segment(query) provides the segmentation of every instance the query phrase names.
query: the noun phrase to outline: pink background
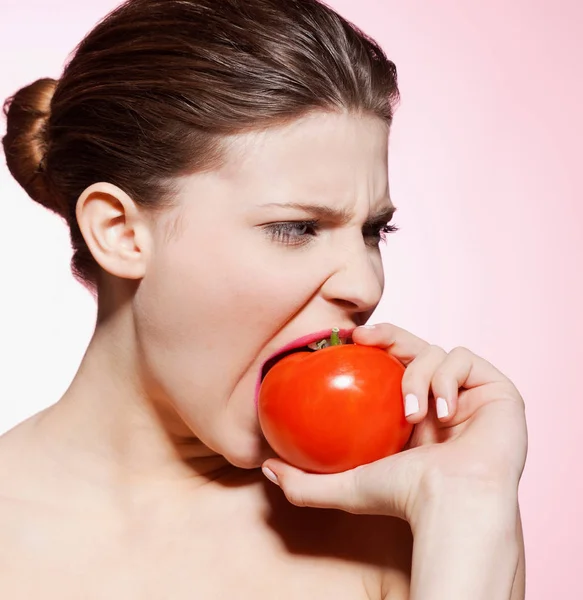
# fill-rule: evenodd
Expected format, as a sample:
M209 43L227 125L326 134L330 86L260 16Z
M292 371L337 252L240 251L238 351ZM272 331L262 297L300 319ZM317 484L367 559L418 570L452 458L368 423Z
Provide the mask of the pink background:
M448 349L462 344L487 358L513 379L526 399L530 438L529 459L520 490L527 551L527 599L583 598L581 579L583 490L580 464L583 394L579 385L583 310L580 180L574 178L583 136L582 41L583 4L574 0L397 2L384 0L333 0L331 4L376 38L398 66L402 98L391 141L390 180L400 231L384 250L388 287L374 320L394 322ZM73 281L68 268L70 253L67 232L61 221L30 201L12 179L3 162L0 168L2 294L0 298L0 335L1 377L0 432L58 399L74 374L92 330L95 307L89 295ZM118 3L113 0L93 0L87 3L64 0L2 0L0 16L1 100L26 83L43 76L58 77L65 58L94 23Z

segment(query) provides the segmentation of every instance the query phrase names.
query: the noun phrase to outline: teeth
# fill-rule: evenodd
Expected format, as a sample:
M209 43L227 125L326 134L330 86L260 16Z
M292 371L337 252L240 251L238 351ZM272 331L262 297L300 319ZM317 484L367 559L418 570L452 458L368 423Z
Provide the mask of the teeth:
M314 342L308 345L307 347L313 350L319 350L327 347L331 345L331 340L329 337L318 342ZM349 338L343 337L345 338L340 338L340 340L342 344L346 344L347 343Z
M325 339L318 342L314 342L308 345L307 347L313 350L318 350L327 347L329 344L329 340Z

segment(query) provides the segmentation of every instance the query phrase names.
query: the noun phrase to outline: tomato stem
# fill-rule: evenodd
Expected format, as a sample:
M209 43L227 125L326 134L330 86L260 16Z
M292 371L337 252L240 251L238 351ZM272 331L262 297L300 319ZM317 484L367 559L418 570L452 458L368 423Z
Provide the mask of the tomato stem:
M333 346L338 346L342 344L338 334L339 334L339 328L336 327L332 329L332 331L330 341L330 345Z

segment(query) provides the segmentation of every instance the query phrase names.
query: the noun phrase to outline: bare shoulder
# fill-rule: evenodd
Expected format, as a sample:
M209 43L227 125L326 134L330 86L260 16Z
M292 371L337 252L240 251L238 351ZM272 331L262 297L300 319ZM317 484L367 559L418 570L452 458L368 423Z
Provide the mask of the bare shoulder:
M38 470L38 457L32 449L32 444L34 437L34 425L37 415L35 415L0 435L0 508L14 505L17 500L26 497L29 490L30 482L34 480Z
M399 519L367 515L357 515L335 510L299 508L289 504L277 486L264 483L262 474L256 475L261 484L250 485L247 492L221 492L221 501L201 502L201 509L209 512L204 526L196 519L169 518L168 522L149 519L137 528L124 528L123 532L132 531L136 537L120 536L117 521L101 520L98 528L87 516L87 504L71 501L80 492L75 477L57 477L54 462L48 459L35 442L36 430L34 421L28 421L0 437L0 538L5 543L0 545L0 596L15 598L35 596L23 591L26 586L36 589L73 589L72 598L86 581L55 581L53 575L74 562L98 579L106 573L111 578L118 568L126 580L129 572L136 579L136 589L150 588L154 585L148 578L153 572L166 589L205 589L237 582L238 597L305 597L305 590L313 590L314 597L365 598L372 600L404 600L408 599L412 552L412 536L408 523ZM262 596L252 585L249 590L239 589L242 580L268 585L264 575L249 579L249 575L258 565L272 574L273 586ZM239 565L229 577L206 566L205 556L223 555L229 565ZM29 578L31 565L44 566L44 577ZM134 563L148 566L133 573ZM133 562L123 563L124 555L133 556ZM281 581L295 582L282 590ZM184 523L192 523L193 529L184 528ZM250 542L254 552L247 552Z
M10 496L18 489L22 471L27 468L27 439L29 439L31 423L34 417L19 424L0 435L0 499Z
M21 545L33 531L35 524L35 504L33 500L31 483L36 479L34 460L28 450L28 443L32 418L21 423L10 430L0 435L0 538L4 542L0 547L0 574L4 574L8 570L12 570L14 557L18 552Z
M23 484L30 481L39 462L38 457L33 448L35 439L34 435L36 422L43 413L37 413L0 435L0 498L18 493Z
M46 458L38 448L36 435L36 421L42 413L37 413L14 427L0 436L0 536L6 540L8 531L15 533L21 529L20 525L23 520L16 517L21 516L27 520L31 519L31 513L37 510L39 505L50 506L51 491L60 490L51 470L46 468Z

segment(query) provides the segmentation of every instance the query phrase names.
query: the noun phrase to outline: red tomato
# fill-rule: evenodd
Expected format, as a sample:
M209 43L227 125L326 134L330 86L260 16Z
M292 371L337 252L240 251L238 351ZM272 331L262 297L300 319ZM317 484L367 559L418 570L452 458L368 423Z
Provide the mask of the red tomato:
M353 344L328 347L314 352L299 352L283 358L267 374L260 388L258 402L258 415L262 430L269 444L282 459L308 472L327 473L341 472L382 458L400 451L409 439L413 427L405 419L401 385L405 367L396 359L380 348Z

